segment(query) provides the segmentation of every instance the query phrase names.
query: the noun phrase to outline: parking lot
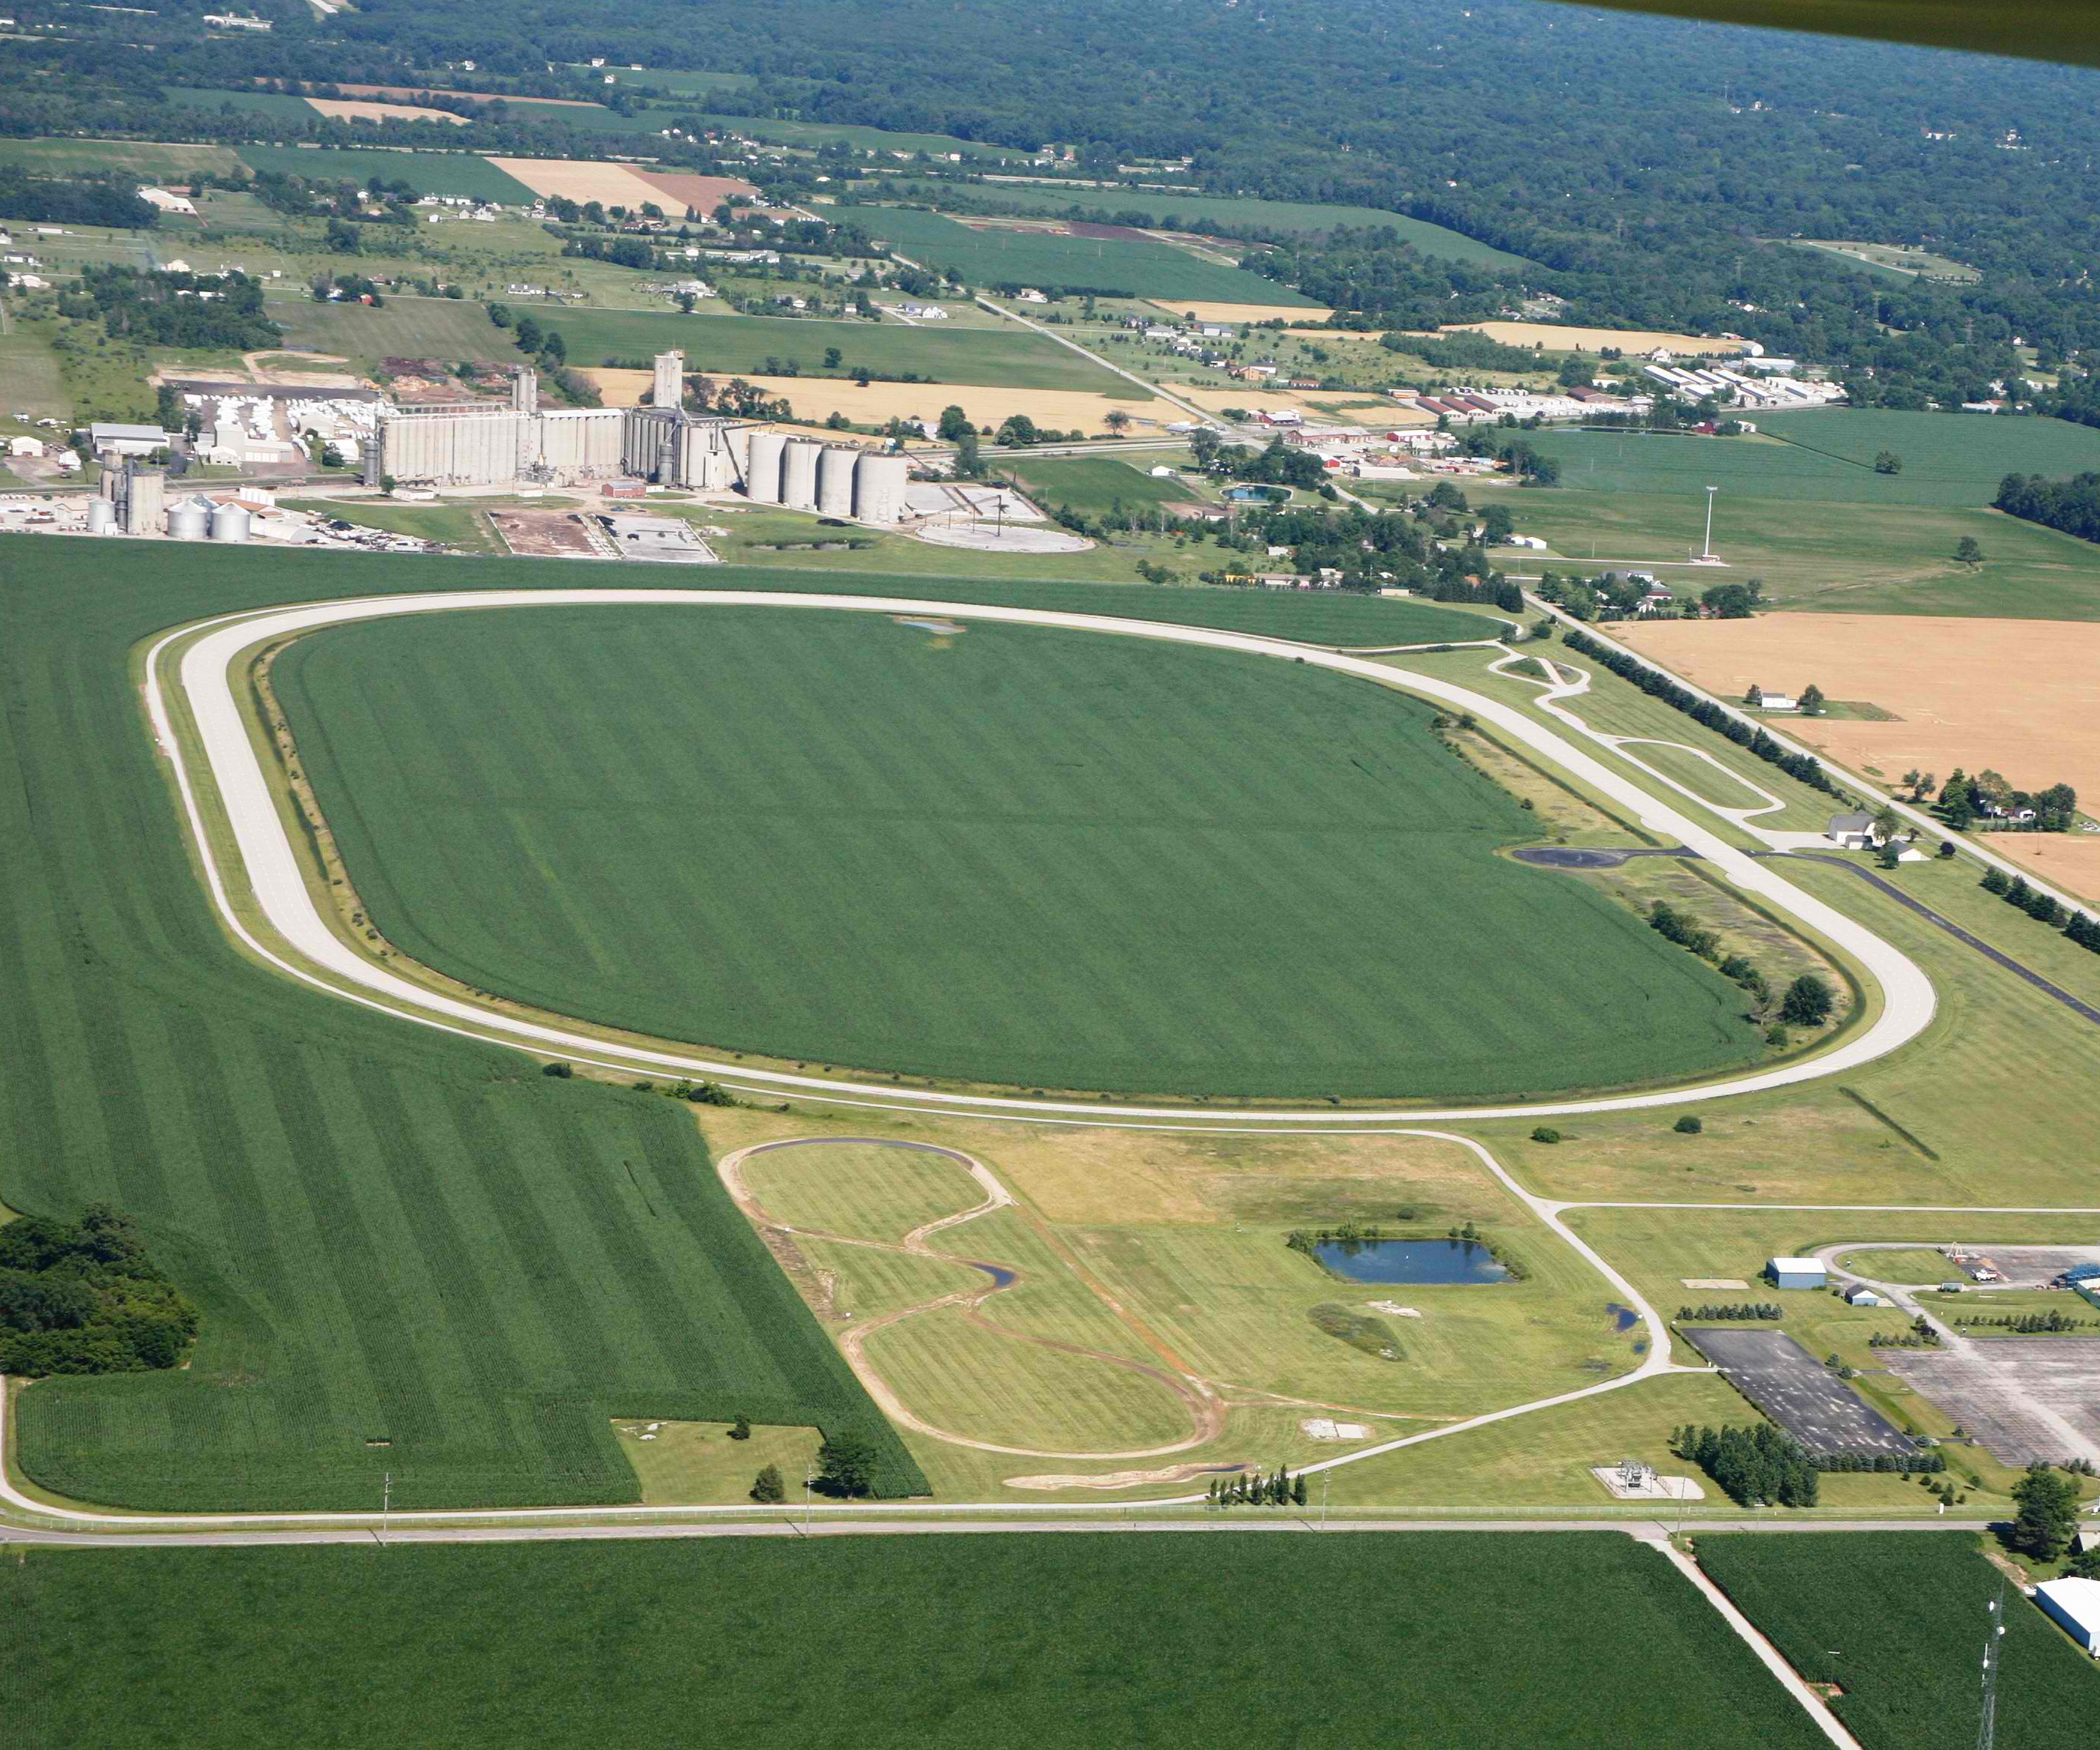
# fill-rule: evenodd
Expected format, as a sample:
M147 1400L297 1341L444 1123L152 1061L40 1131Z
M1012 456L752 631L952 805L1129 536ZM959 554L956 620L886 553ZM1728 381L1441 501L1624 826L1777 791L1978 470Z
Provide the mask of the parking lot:
M1769 1330L1706 1325L1682 1331L1740 1392L1811 1453L1853 1452L1904 1455L1917 1451L1917 1444L1865 1403L1788 1333Z
M2003 1464L2020 1466L2038 1461L2055 1463L2078 1456L2100 1464L2100 1339L2045 1337L1970 1342L1943 1351L1886 1351L1887 1364L1894 1374L1930 1400Z

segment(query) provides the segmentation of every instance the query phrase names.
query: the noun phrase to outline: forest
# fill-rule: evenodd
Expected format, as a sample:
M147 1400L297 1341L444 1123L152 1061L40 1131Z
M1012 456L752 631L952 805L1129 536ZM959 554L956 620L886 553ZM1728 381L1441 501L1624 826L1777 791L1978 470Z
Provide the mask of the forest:
M74 1223L29 1216L0 1228L0 1373L24 1376L126 1372L172 1368L197 1331L197 1312L151 1261L133 1222L105 1203L89 1206Z

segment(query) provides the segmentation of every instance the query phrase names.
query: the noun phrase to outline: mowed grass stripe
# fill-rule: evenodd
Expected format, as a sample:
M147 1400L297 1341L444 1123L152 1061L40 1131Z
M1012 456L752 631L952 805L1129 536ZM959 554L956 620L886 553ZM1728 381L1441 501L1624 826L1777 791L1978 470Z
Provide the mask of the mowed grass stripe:
M703 619L574 610L329 632L300 641L285 659L284 701L298 724L320 721L327 700L356 690L396 745L369 761L342 734L315 741L308 763L324 798L357 794L338 836L383 929L411 953L483 986L598 1021L796 1061L1037 1086L1154 1092L1323 1095L1537 1091L1750 1060L1760 1049L1726 984L1583 887L1489 855L1534 828L1510 799L1440 744L1420 704L1315 671L1081 634L979 625L938 646L871 617L721 608ZM397 812L467 790L503 805L508 839L462 805L440 853L386 824ZM550 662L546 653L624 643L633 624L665 655L618 664L632 684L610 685L602 656ZM632 787L614 775L644 738L678 752ZM408 695L442 685L448 701L433 710ZM417 659L395 665L386 652L415 638ZM1572 1024L1540 1009L1544 989ZM526 945L499 967L503 938Z

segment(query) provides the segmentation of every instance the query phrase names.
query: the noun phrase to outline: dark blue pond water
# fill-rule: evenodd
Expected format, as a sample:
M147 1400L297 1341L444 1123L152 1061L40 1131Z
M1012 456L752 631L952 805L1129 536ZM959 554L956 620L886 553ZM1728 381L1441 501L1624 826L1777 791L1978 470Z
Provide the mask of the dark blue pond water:
M1483 1245L1459 1239L1418 1239L1415 1240L1330 1241L1316 1246L1313 1255L1330 1273L1361 1283L1423 1285L1481 1283L1504 1281L1509 1274Z
M1632 1309L1617 1303L1608 1303L1608 1313L1613 1318L1616 1329L1622 1333L1631 1329L1639 1321L1639 1315Z

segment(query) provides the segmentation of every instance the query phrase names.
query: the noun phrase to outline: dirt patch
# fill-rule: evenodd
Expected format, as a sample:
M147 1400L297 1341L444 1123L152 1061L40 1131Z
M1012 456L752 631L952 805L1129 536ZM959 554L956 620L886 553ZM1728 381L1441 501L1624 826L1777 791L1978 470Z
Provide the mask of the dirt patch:
M1133 1470L1092 1474L1045 1474L1005 1478L1004 1487L1047 1491L1070 1488L1114 1490L1158 1483L1181 1483L1221 1474L1236 1476L1251 1468L1245 1463L1205 1463L1175 1466L1157 1470Z
M576 514L552 510L492 510L486 514L513 554L525 557L602 558L604 555L595 548Z
M2100 624L1956 618L1778 614L1743 621L1679 621L1615 627L1615 634L1723 698L1740 699L1750 684L1797 693L1811 681L1833 697L1872 698L1901 721L1775 718L1778 729L1856 769L1872 766L1892 783L1913 767L1945 777L1956 767L1996 769L2017 787L2035 791L2062 780L2088 796L2100 795L2100 714L2092 710L2093 676L2100 671ZM1994 848L2010 845L2013 835L1993 838Z
M310 97L305 100L320 113L336 119L382 121L390 119L406 121L437 121L456 126L464 126L468 118L451 112L412 104L358 99L330 99Z
M736 179L637 168L635 173L659 191L658 203L672 218L681 218L688 207L704 218L712 214L717 205L735 195L756 201L759 193L753 185Z

